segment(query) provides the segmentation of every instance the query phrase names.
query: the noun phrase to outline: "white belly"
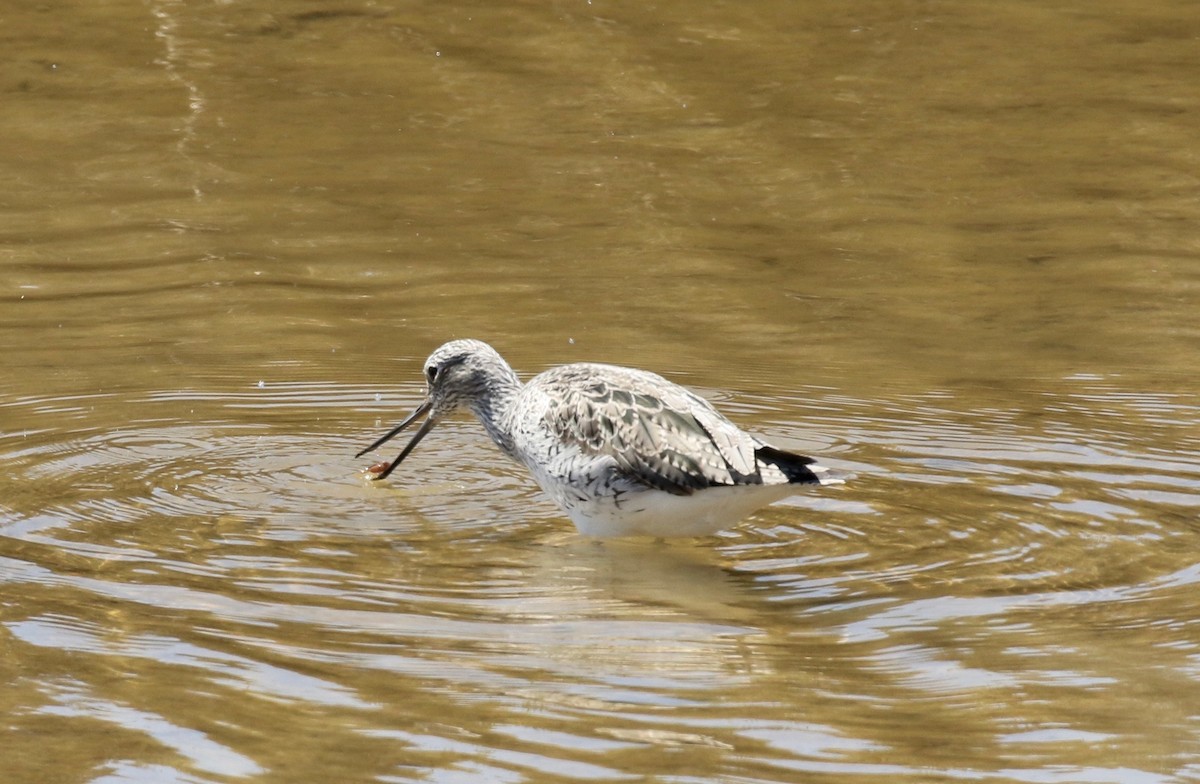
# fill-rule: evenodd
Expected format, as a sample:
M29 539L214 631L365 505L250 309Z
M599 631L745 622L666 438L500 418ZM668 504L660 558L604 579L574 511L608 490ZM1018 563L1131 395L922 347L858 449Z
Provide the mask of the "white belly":
M643 536L664 537L685 537L709 535L732 526L759 508L798 492L800 487L787 485L775 486L754 485L707 488L686 496L673 495L660 490L644 490L616 496L604 496L563 500L559 493L547 491L564 510L582 534L597 537Z

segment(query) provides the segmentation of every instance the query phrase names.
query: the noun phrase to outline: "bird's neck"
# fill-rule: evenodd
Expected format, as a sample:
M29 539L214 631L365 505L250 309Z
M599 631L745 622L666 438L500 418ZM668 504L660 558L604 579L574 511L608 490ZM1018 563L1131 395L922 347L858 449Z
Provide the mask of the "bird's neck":
M509 415L522 386L520 381L513 370L507 366L495 370L482 392L474 397L470 405L472 411L480 421L494 442L508 455L515 458L516 454L511 431L511 419Z

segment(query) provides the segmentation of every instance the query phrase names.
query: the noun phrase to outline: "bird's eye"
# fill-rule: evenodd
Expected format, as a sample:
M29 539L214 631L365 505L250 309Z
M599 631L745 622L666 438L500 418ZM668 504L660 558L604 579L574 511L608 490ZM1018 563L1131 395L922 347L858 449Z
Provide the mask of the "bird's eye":
M439 367L432 365L426 368L426 374L429 382L434 383L438 375Z

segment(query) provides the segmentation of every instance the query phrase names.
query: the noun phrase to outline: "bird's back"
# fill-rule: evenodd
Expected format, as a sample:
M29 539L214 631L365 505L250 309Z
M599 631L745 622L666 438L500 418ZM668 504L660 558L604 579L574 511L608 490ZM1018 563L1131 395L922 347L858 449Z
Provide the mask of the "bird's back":
M571 452L581 461L612 463L621 475L644 486L675 495L688 495L705 488L722 486L798 484L820 482L809 458L777 449L738 428L702 397L653 373L605 364L581 363L555 367L533 378L520 392L519 417L513 428L526 436L518 441L528 443L531 437L552 441L539 447Z

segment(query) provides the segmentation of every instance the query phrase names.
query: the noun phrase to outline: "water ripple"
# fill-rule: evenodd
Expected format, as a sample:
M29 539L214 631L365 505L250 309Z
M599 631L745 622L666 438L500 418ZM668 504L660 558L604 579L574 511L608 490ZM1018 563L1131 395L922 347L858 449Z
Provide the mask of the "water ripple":
M1200 577L1193 553L1200 532L1187 514L1200 496L1200 454L1163 448L1114 422L1103 431L1028 422L1004 408L959 412L951 395L869 402L805 395L821 418L798 428L760 422L789 447L828 447L828 461L860 473L849 486L770 507L732 531L697 543L593 542L580 538L468 421L447 422L421 446L398 481L379 486L364 478L353 451L416 399L412 391L297 384L227 393L166 391L96 402L138 410L120 427L54 430L43 423L83 403L46 397L6 403L26 435L0 440L13 477L0 505L0 582L21 598L0 613L0 633L18 661L39 661L23 715L106 724L144 736L185 760L164 781L253 776L289 763L246 742L243 733L264 721L291 722L318 715L339 740L407 761L378 773L385 780L413 780L403 771L448 764L468 777L621 779L647 748L740 756L779 776L828 774L921 777L920 770L874 761L919 745L897 715L920 715L924 732L957 732L971 748L1007 748L1012 759L1032 761L1004 775L1035 782L1036 760L1053 760L1078 780L1115 775L1110 768L1089 769L1071 747L1150 741L1119 719L1140 710L1155 691L1145 672L1186 693L1197 672L1192 597ZM1185 416L1184 403L1108 395L1069 403ZM980 769L948 758L936 767L939 777L972 779ZM1182 708L1159 744L1165 755L1189 723ZM132 685L143 679L168 685L168 695L147 701ZM1063 705L1115 699L1118 708L1077 713ZM134 764L127 775L151 775L153 759ZM232 720L214 710L233 701L241 707ZM757 416L730 397L735 417ZM787 410L789 398L754 405Z

